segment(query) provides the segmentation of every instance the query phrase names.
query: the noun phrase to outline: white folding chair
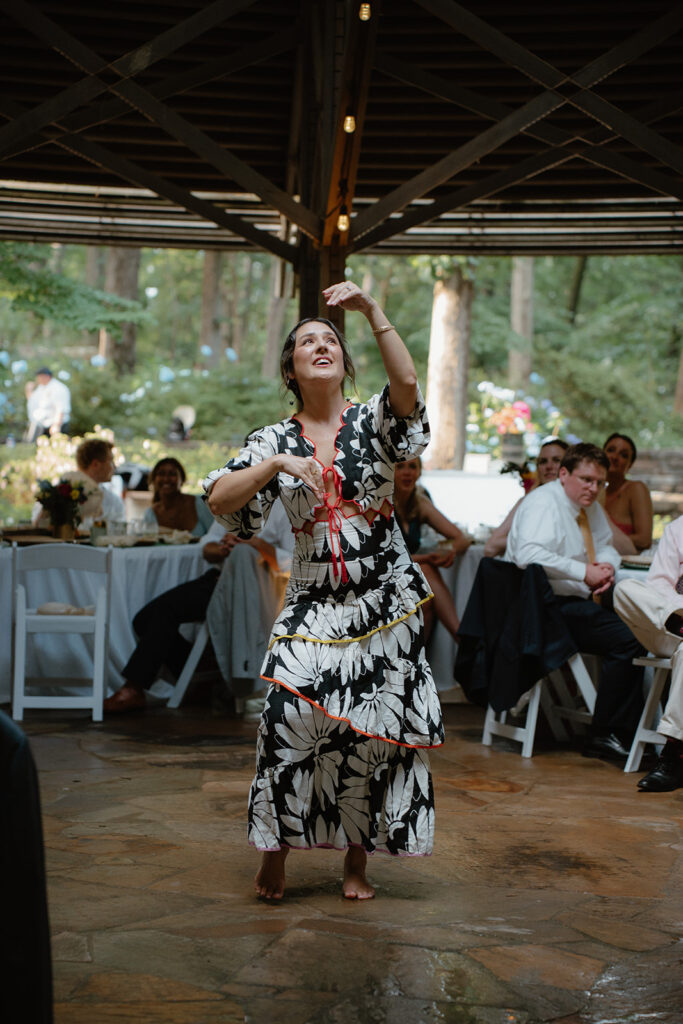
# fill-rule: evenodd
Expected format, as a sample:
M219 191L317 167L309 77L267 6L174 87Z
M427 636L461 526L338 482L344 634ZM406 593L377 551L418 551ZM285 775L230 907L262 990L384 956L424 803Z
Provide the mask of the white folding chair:
M624 769L625 773L638 771L646 743L652 743L660 747L666 743L667 737L657 732L655 727L662 713L661 699L671 671L671 658L649 655L633 659L633 664L654 669L652 683L646 698L644 708L636 730Z
M182 671L176 682L172 693L167 703L167 707L178 708L183 700L209 638L208 626L205 620L199 627L193 645L187 658Z
M568 660L567 664L576 682L578 693L585 703L585 708L578 707L576 698L571 694L561 671L557 670L538 682L528 691L529 697L523 722L507 722L510 711L496 712L489 704L486 714L481 744L491 746L494 734L522 744L521 757L532 757L539 707L543 709L554 737L559 741L567 741L568 735L563 723L563 719L572 723L575 727L590 723L595 706L596 689L581 655L577 653Z
M22 548L13 545L12 560L13 586L13 692L12 715L15 720L22 720L25 708L90 708L94 722L103 720L104 679L107 663L112 551L71 544L44 544ZM27 642L31 634L75 634L93 636L93 670L91 678L73 677L63 674L54 677L26 678ZM66 574L73 572L96 574L97 587L93 614L39 614L35 607L27 607L27 574L41 574L41 584L49 580L49 598L46 586L45 599L70 603L66 585ZM84 689L83 694L55 695L35 692L46 687L75 688ZM54 572L47 576L49 569L65 575L55 581Z

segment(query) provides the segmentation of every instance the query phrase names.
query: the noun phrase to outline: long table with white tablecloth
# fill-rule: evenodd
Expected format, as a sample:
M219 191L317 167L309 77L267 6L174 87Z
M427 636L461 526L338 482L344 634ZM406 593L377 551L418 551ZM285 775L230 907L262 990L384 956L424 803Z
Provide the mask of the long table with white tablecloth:
M118 688L123 682L121 671L137 643L131 622L137 611L155 597L180 583L196 578L207 568L200 544L121 548L113 550L112 591L109 621L109 670L108 683L111 688ZM30 641L27 665L27 676L57 676L87 677L92 671L92 658L89 638L76 634L37 636ZM29 604L34 607L48 601L56 600L82 606L94 604L96 581L88 574L59 572L59 590L55 587L57 570L50 570L41 575L35 573L27 595ZM11 547L2 547L0 551L0 702L9 701L11 692Z

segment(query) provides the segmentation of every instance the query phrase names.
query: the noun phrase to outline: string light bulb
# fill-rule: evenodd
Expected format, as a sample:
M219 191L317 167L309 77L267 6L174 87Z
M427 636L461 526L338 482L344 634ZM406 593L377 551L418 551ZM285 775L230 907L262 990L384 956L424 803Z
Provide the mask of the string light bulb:
M350 220L347 207L342 204L337 221L337 228L340 233L347 233L350 227Z
M343 129L345 133L352 134L356 129L356 122L355 117L351 114L347 114L344 119L343 125Z
M366 21L370 20L371 16L371 3L361 3L359 10L359 19L362 21Z

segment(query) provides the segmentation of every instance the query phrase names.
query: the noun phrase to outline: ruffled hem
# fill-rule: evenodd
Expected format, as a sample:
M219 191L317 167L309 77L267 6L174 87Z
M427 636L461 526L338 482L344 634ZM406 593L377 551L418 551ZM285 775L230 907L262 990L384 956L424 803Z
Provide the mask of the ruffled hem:
M417 743L412 743L396 740L377 733L364 731L356 725L347 717L330 713L322 704L305 695L297 688L278 679L260 675L262 679L268 683L281 686L289 692L305 701L322 712L325 716L331 720L345 723L356 733L369 739L375 739L392 745L409 749L435 749L445 744L445 738L440 738L439 742Z

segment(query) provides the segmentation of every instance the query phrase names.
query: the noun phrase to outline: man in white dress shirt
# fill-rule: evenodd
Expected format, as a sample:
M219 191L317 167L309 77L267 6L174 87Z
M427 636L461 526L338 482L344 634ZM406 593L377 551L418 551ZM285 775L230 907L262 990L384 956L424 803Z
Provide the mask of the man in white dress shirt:
M585 756L625 759L642 709L642 669L632 665L632 659L644 650L626 625L612 609L607 607L620 557L611 542L611 531L604 512L596 499L605 483L609 462L603 450L594 445L582 443L569 447L562 460L558 479L530 493L521 504L514 518L508 539L505 558L523 568L535 562L544 568L568 628L580 651L602 656L601 674L590 737L584 751Z
M80 522L89 528L95 520L125 521L125 507L122 498L109 486L115 467L112 443L104 439L92 438L81 442L76 450L75 456L78 470L65 472L63 477L75 483L84 483L87 499L79 508ZM49 515L38 502L33 511L33 522L37 525L49 525L50 519Z
M655 767L638 782L638 789L642 791L662 792L670 791L683 786L683 515L667 526L659 543L651 566L644 580L628 579L620 581L615 588L614 608L645 647L657 656L672 658L672 670L670 690L664 713L656 730L668 738Z
M27 411L29 423L26 434L26 441L34 441L41 435L51 435L59 433L68 433L71 408L71 400L69 388L63 383L55 378L49 368L43 367L36 372L36 384L27 386Z

